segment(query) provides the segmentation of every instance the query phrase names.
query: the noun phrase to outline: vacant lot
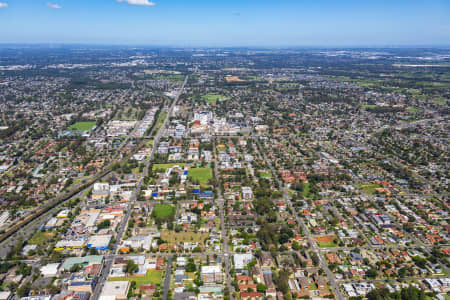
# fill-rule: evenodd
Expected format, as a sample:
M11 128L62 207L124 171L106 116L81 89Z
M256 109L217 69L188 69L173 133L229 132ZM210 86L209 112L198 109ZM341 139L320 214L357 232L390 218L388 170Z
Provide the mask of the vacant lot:
M74 130L87 131L92 129L96 124L96 122L94 121L81 121L75 123L69 127L69 130Z
M373 183L360 183L362 184L357 184L357 187L361 189L364 193L371 195L375 194L377 188L380 188L381 186L377 184Z
M163 230L161 234L161 238L169 243L188 242L194 242L201 243L203 244L206 239L207 239L209 235L210 234L206 233L184 232L185 231L180 232L176 232L167 230Z
M156 218L165 218L175 214L175 209L172 205L166 204L156 204L154 207L153 211L155 215Z
M33 236L28 242L30 244L34 244L39 246L43 245L54 236L54 233L50 232L45 232L37 231Z
M136 276L116 277L112 277L108 278L108 281L135 281L138 289L141 285L146 284L152 284L159 285L162 283L163 271L164 270L149 270L145 276Z
M205 168L193 168L189 169L188 176L190 178L193 180L197 180L201 182L199 183L207 183L210 178L211 180L212 176L212 172L211 168L207 167Z

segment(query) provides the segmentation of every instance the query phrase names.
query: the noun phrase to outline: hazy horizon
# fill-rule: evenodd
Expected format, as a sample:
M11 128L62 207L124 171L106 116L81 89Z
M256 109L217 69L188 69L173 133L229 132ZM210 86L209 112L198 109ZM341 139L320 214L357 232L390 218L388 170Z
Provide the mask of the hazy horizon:
M382 47L446 46L450 40L450 2L441 0L421 1L417 0L381 1L332 0L304 1L221 1L210 1L196 0L188 2L179 0L106 0L86 1L53 0L49 2L26 0L0 0L0 43L15 44L31 43L46 44L141 45L187 47Z

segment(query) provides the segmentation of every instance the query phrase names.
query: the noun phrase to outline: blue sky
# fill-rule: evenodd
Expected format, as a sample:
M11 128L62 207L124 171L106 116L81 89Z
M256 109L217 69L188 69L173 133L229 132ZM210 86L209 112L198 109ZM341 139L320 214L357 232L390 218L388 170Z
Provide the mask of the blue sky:
M0 0L0 43L79 43L196 46L384 46L419 45L450 45L450 0L389 0L270 0L235 0L86 0ZM133 5L133 2L140 2L148 5Z

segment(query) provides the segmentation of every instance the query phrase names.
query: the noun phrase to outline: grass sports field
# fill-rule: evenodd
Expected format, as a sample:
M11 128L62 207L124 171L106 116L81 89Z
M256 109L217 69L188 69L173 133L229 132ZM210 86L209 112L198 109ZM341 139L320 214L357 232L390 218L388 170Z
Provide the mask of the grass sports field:
M193 180L197 180L201 182L199 183L207 183L210 178L211 180L212 176L212 172L211 168L207 167L205 168L193 168L189 169L188 176L190 178Z
M96 124L96 122L94 121L81 121L75 123L69 127L69 130L74 130L87 131L92 129Z
M214 104L220 99L228 99L228 98L218 94L208 93L210 94L203 95L202 98L206 100L208 104Z
M156 217L159 218L163 218L168 217L174 214L175 214L175 209L172 205L166 204L156 204L154 207L154 212Z
M324 248L330 248L337 247L337 246L334 242L334 240L337 238L333 235L327 235L325 236L315 236L314 238L316 241L319 247Z
M116 277L112 277L108 278L108 281L135 281L138 289L141 285L146 284L152 284L159 285L162 283L163 271L164 270L148 270L146 276L134 276Z

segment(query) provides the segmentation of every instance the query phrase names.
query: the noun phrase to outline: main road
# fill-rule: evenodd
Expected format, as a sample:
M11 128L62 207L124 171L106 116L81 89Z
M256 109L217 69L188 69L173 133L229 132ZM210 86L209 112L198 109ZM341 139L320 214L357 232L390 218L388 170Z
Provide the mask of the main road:
M154 140L153 147L151 152L145 163L145 167L142 175L136 187L132 197L127 206L126 213L121 222L118 233L117 233L115 242L111 250L109 255L105 259L105 263L103 268L98 282L93 294L92 299L95 300L99 299L100 294L103 287L106 281L112 265L114 261L117 254L118 247L120 244L121 240L129 219L138 195L140 191L144 178L148 171L150 163L158 146L161 136L165 129L172 114L174 108L178 101L179 97L182 93L184 89L186 83L188 79L187 75L181 87L177 93L168 111L168 114L163 124L160 128ZM170 274L170 268L168 268L169 272ZM156 123L159 120L155 120Z
M229 250L228 243L228 235L226 223L225 219L224 206L224 201L222 193L219 175L218 168L217 154L216 141L215 137L213 141L214 159L214 171L215 177L217 184L217 202L219 206L219 211L221 227L222 247L222 254L225 265L226 284L230 294L230 300L233 300L233 288L231 275L230 256L231 254Z

